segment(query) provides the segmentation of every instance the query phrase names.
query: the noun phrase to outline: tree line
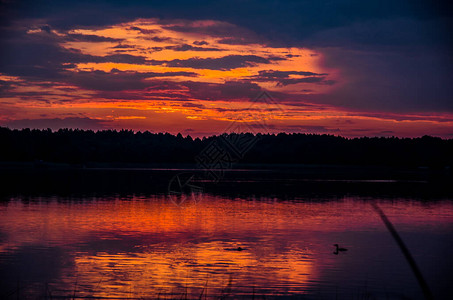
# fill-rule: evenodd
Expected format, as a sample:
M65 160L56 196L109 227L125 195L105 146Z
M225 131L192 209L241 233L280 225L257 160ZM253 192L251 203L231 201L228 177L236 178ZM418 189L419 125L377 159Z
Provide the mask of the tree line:
M93 162L106 163L141 163L145 164L162 163L196 163L199 158L207 153L214 158L227 154L232 162L262 164L325 164L354 165L421 166L438 167L453 166L453 139L442 139L437 137L425 136L417 138L375 137L346 138L341 136L295 133L263 134L254 135L250 133L230 134L200 138L165 133L135 132L131 130L105 130L99 131L72 129L61 129L57 131L29 129L14 130L0 126L0 162L34 162L38 161L59 163L84 164ZM220 152L210 151L220 148Z

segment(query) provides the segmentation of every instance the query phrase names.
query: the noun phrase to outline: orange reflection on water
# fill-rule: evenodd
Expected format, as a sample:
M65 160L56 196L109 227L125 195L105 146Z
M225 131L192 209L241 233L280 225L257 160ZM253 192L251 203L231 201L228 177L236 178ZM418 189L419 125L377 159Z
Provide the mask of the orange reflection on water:
M25 247L54 247L68 253L60 259L62 276L49 283L56 296L75 289L78 296L109 297L156 297L160 294L179 296L186 293L194 298L207 291L209 296L222 295L231 280L231 287L235 294L247 293L251 294L254 288L262 293L277 294L303 294L322 279L322 274L344 261L342 256L332 256L334 242L344 243L359 255L362 241L354 236L348 238L348 232L386 232L380 220L367 202L351 198L328 202L295 202L266 199L256 200L230 199L205 194L203 199L195 205L180 207L175 205L164 196L142 197L137 196L121 199L32 199L27 204L15 199L0 209L0 230L7 233L7 240L0 248L1 253L11 253ZM423 204L402 202L383 202L381 206L398 229L422 228L439 232L451 230L453 207L450 203ZM385 234L392 245L391 238ZM238 246L245 250L238 251Z

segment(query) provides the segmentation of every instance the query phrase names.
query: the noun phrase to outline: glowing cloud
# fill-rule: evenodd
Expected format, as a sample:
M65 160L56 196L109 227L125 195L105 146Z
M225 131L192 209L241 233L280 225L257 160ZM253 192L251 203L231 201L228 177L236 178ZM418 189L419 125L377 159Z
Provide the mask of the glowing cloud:
M180 132L191 132L196 135L221 133L230 121L242 118L243 123L256 121L250 115L250 101L264 91L269 91L278 106L270 105L264 110L269 126L273 131L329 133L351 136L364 135L414 135L427 133L446 136L451 128L453 117L448 113L431 116L419 113L415 115L371 113L347 110L338 106L322 104L318 99L335 96L335 91L348 83L348 79L342 77L341 70L326 67L324 55L320 50L297 47L285 48L273 46L265 39L248 30L226 22L211 20L191 21L180 20L139 19L106 27L76 28L69 30L54 29L47 25L39 24L22 28L25 40L33 47L47 49L39 62L32 62L15 76L0 74L3 92L0 102L1 115L0 122L11 127L64 127L65 120L70 120L73 127L75 118L94 120L99 128L131 128L137 130Z

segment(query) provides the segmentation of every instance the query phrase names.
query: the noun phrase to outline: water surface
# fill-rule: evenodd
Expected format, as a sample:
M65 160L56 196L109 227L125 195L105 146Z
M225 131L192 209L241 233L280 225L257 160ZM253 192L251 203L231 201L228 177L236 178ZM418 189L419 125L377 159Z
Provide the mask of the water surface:
M447 199L428 202L406 198L361 197L357 195L332 198L306 197L287 199L276 197L229 197L203 193L196 202L187 201L178 207L165 195L130 195L117 196L13 196L0 203L0 298L25 299L68 297L192 299L225 297L238 298L365 299L374 297L422 299L422 293L404 257L379 217L369 203L378 202L407 244L434 294L440 299L453 298L453 292L449 286L453 267L451 255L453 219L453 201ZM333 254L335 242L348 249L345 253Z

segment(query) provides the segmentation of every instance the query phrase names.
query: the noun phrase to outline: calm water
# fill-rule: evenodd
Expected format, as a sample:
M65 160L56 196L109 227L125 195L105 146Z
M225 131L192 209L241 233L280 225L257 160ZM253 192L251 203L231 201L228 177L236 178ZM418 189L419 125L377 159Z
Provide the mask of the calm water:
M163 195L142 196L138 195L98 197L11 197L0 203L0 298L25 299L68 297L79 297L189 299L229 297L233 299L249 298L356 299L398 299L403 298L422 299L422 293L408 265L396 244L369 202L376 201L385 212L407 244L437 299L453 299L451 284L453 265L452 255L453 201L449 199L427 202L404 198L391 199L353 196L326 199L305 197L298 199L284 200L273 197L253 197L233 198L204 194L196 204L189 202L179 207ZM347 252L334 255L334 243L347 248Z

